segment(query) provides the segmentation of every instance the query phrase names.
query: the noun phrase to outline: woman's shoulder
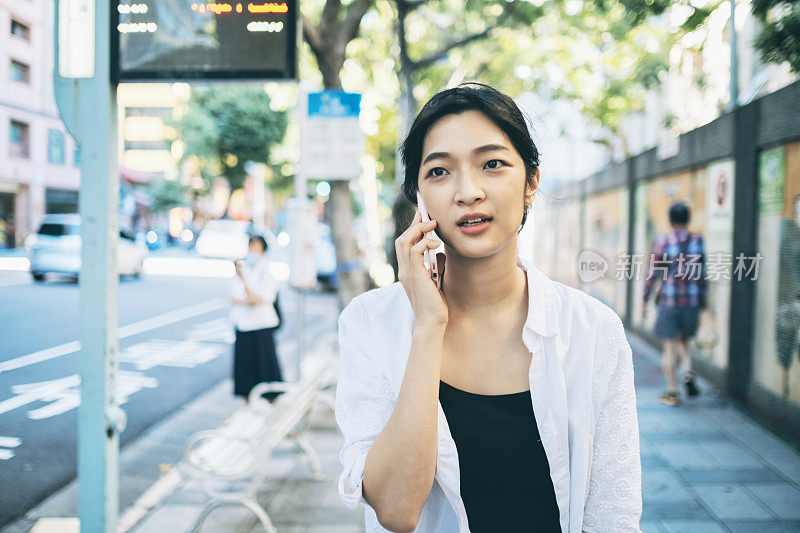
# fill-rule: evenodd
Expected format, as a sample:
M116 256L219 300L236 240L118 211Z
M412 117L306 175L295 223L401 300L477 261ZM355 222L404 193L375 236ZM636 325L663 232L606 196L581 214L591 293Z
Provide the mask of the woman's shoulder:
M593 320L608 323L620 322L620 318L616 311L604 302L596 297L578 288L554 280L550 280L559 298L563 312L564 311L571 314L581 314Z
M595 345L599 353L612 350L626 340L623 323L618 313L611 307L601 300L579 289L554 280L552 280L554 291L558 296L560 313L559 314L563 324L572 324L576 325L574 333L584 337L587 331L595 331Z

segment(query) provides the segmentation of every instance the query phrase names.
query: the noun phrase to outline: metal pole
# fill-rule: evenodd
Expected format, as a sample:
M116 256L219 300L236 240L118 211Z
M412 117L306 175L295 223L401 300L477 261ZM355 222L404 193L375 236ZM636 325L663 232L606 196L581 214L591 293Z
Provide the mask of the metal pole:
M112 533L117 530L118 508L118 431L107 417L107 409L116 407L115 393L118 341L116 251L117 247L119 182L117 155L117 117L116 86L110 83L110 2L97 1L95 20L96 61L94 78L85 80L86 86L79 99L80 121L86 121L86 127L80 129L83 150L80 207L82 226L82 263L80 287L80 334L82 349L80 354L81 406L79 411L78 446L79 514L83 531Z
M78 510L82 531L111 533L117 530L118 507L118 434L124 426L124 413L116 406L115 393L118 341L116 251L117 246L119 181L117 155L117 125L116 85L110 82L110 2L86 0L60 0L56 5L56 67L54 83L59 112L67 128L80 144L82 149L80 203L82 247L81 251L79 337L81 346L79 365L81 384L81 403L78 415ZM73 48L81 31L94 31L94 51ZM83 71L74 69L76 57L85 61L89 68ZM64 39L59 38L59 17L64 17ZM62 52L64 61L59 61Z
M302 357L305 350L305 302L306 290L301 288L297 290L298 294L297 317L297 343L296 366L296 374L298 383L301 379L301 369Z
M735 24L735 20L736 0L730 0L731 11L730 20L731 41L730 68L730 82L729 86L730 98L728 105L728 110L730 111L736 108L738 104L739 93L738 80L738 43L737 32Z

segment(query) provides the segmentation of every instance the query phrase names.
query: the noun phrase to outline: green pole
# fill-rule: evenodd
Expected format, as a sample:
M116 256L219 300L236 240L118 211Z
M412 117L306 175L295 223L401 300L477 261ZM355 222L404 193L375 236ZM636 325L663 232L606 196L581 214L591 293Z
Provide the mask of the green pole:
M118 222L119 177L117 155L117 128L116 85L110 81L110 19L112 2L89 0L57 0L55 11L56 47L54 80L57 104L63 121L81 148L81 172L80 205L82 247L81 252L79 338L81 345L79 368L81 379L81 403L78 415L78 455L79 517L82 532L116 532L118 515L118 434L124 426L124 413L117 407L115 396L117 365L117 288L116 257ZM81 35L82 28L86 35L94 34L93 53L91 39ZM89 66L76 74L75 66L81 64Z

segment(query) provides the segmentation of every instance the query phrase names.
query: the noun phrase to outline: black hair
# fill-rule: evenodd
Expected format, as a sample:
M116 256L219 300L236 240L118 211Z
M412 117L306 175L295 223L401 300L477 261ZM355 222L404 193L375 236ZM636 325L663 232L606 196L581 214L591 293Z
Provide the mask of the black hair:
M266 240L263 236L255 234L249 236L248 244L252 244L254 242L258 242L261 246L263 251L265 252L268 250L268 246Z
M525 116L512 98L485 84L474 82L465 82L453 88L447 89L436 94L425 104L415 119L405 139L399 148L405 169L405 176L402 188L405 196L412 204L417 205L416 194L418 187L418 176L421 163L423 145L426 134L434 123L444 116L458 114L471 110L481 112L508 136L511 142L523 161L526 172L526 181L535 191L538 187L538 180L536 172L540 163L540 153L531 137ZM525 206L521 227L526 222L529 206Z
M687 204L683 202L677 202L670 207L669 214L669 220L672 225L686 225L690 219L690 210Z

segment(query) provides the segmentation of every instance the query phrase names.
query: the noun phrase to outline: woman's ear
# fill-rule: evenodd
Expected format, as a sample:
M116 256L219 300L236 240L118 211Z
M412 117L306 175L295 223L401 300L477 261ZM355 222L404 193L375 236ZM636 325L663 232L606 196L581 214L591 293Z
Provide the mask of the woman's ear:
M535 173L530 180L526 180L526 184L524 201L526 206L530 206L532 204L535 194L538 189L538 187L540 176L540 171L537 166Z

